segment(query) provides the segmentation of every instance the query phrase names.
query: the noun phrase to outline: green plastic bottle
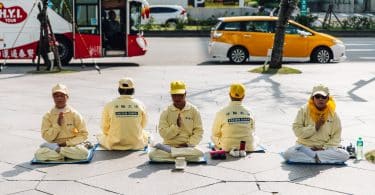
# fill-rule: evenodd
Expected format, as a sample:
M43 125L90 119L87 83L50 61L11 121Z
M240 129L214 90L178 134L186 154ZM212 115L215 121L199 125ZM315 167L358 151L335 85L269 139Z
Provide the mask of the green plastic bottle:
M363 141L361 137L359 137L356 144L356 160L362 160L363 158Z

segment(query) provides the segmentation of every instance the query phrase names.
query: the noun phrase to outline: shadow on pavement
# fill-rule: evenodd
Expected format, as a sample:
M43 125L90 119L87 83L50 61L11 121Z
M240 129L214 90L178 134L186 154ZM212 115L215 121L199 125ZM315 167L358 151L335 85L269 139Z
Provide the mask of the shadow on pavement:
M288 174L288 178L290 181L294 181L299 182L307 179L312 178L318 175L322 172L329 169L333 168L337 168L346 167L346 165L313 165L297 164L293 164L291 165L284 162L281 166L282 169L289 172Z
M356 94L353 93L358 90L372 82L375 81L375 77L373 77L373 78L366 81L367 80L360 80L353 84L355 87L349 91L348 92L348 93L350 97L353 101L362 102L367 102L367 100L362 98L361 97L356 95Z
M149 162L145 162L145 163L140 165L135 168L139 169L135 172L130 174L129 177L132 178L145 178L154 173L159 171L166 170L171 170L171 172L175 172L174 169L175 165L173 164L149 164Z
M125 157L129 155L134 152L138 152L136 151L130 151L112 150L113 151L107 150L98 150L100 151L95 151L95 154L93 159L92 162L104 161L109 160L117 159Z
M253 88L250 84L261 82L259 81L264 81L267 83L271 84L272 94L272 96L278 99L279 99L280 103L284 102L288 102L289 104L296 105L300 105L306 102L306 100L304 99L297 99L293 97L289 97L286 95L284 95L280 89L281 84L277 82L272 79L273 74L261 74L255 78L251 80L246 82L242 82L248 89L252 89ZM230 83L227 84L229 85L225 85L220 87L208 89L198 92L190 94L187 95L188 98L192 98L198 96L211 93L217 91L225 90L229 89L230 85Z
M16 177L16 176L25 172L28 172L33 171L39 168L44 167L53 167L58 165L56 164L33 165L29 162L24 162L19 164L18 164L14 166L12 170L9 170L2 173L1 174L2 177L7 178Z

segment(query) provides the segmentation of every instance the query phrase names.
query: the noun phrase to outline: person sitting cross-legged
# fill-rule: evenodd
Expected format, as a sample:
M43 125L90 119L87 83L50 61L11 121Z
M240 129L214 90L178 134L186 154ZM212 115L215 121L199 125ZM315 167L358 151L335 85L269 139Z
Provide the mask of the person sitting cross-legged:
M313 88L308 104L300 108L293 124L293 129L294 133L297 137L297 142L295 146L289 148L282 154L287 161L307 163L342 163L349 159L349 155L347 151L337 147L340 145L342 128L340 120L336 112L335 102L329 92L328 88L322 85L318 85Z
M229 92L229 96L231 100L229 104L216 113L212 129L212 134L211 139L215 145L216 149L222 149L227 152L228 152L234 149L240 150L240 141L245 142L245 146L242 156L246 155L246 151L254 151L256 147L258 139L255 135L255 125L254 118L252 114L249 109L242 104L242 102L245 96L245 86L240 83L233 83L230 87Z
M77 111L67 104L68 97L68 91L66 85L58 84L52 88L52 94L55 105L51 110L44 115L41 130L42 136L47 142L41 144L39 149L35 152L35 160L60 160L66 158L81 160L88 158L88 148L92 146L86 141L88 137L88 133L85 122L82 117Z
M148 154L151 161L174 161L176 157L185 157L187 161L197 161L203 156L203 152L196 147L198 145L202 138L203 131L201 117L197 108L193 105L186 101L186 86L184 82L180 81L173 81L171 84L171 88L170 93L173 101L174 102L161 113L159 124L159 131L162 138L164 139L163 144L157 144L153 147L157 148Z
M135 85L132 78L127 77L119 80L118 92L121 96L106 104L102 113L102 134L97 137L101 146L109 150L140 150L145 148L148 143L148 133L144 129L147 123L147 116L144 104L140 101L134 98L133 95L135 91Z

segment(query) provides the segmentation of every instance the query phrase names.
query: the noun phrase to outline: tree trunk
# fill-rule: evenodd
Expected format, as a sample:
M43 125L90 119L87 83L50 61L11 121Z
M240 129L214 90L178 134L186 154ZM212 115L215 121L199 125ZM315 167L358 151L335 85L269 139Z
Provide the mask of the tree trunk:
M278 14L278 19L276 23L276 25L274 41L271 58L270 67L271 68L278 69L282 67L282 63L283 49L285 34L285 29L289 19L293 11L297 5L299 0L281 0L280 5L280 10Z

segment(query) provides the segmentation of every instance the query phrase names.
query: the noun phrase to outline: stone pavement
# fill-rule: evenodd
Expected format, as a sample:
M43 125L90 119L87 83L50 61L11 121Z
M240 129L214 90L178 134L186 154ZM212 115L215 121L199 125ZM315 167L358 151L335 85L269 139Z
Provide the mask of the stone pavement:
M328 166L286 165L278 154L294 144L295 138L290 127L298 108L306 102L313 85L323 83L329 86L337 102L337 111L341 117L343 128L343 144L354 142L360 135L364 138L365 150L375 149L375 64L347 62L322 65L312 64L288 64L303 71L301 75L262 75L246 72L255 66L248 65L238 66L217 65L213 66L177 66L107 67L102 69L102 74L98 74L95 70L87 69L74 73L33 75L24 73L34 67L10 67L0 74L0 107L1 111L0 124L0 194L192 194L374 194L375 165L365 161L348 160L347 166ZM205 132L200 146L207 151L213 117L218 109L228 102L228 85L234 81L244 82L248 90L244 103L251 108L256 120L256 131L262 143L267 149L266 153L252 154L244 158L236 159L230 158L224 161L209 160L208 165L190 165L182 172L173 171L174 165L160 165L148 164L146 152L118 152L98 151L90 164L84 164L43 166L29 164L34 152L43 141L40 135L40 125L43 114L50 109L53 104L50 92L52 86L58 82L65 83L70 90L70 104L82 113L88 124L91 141L95 141L94 135L100 133L100 116L104 104L117 96L116 88L118 79L125 76L133 77L136 82L136 97L144 102L149 112L150 119L147 130L160 140L156 130L159 114L170 102L169 89L169 81L178 79L186 81L188 88L188 99L201 110Z

